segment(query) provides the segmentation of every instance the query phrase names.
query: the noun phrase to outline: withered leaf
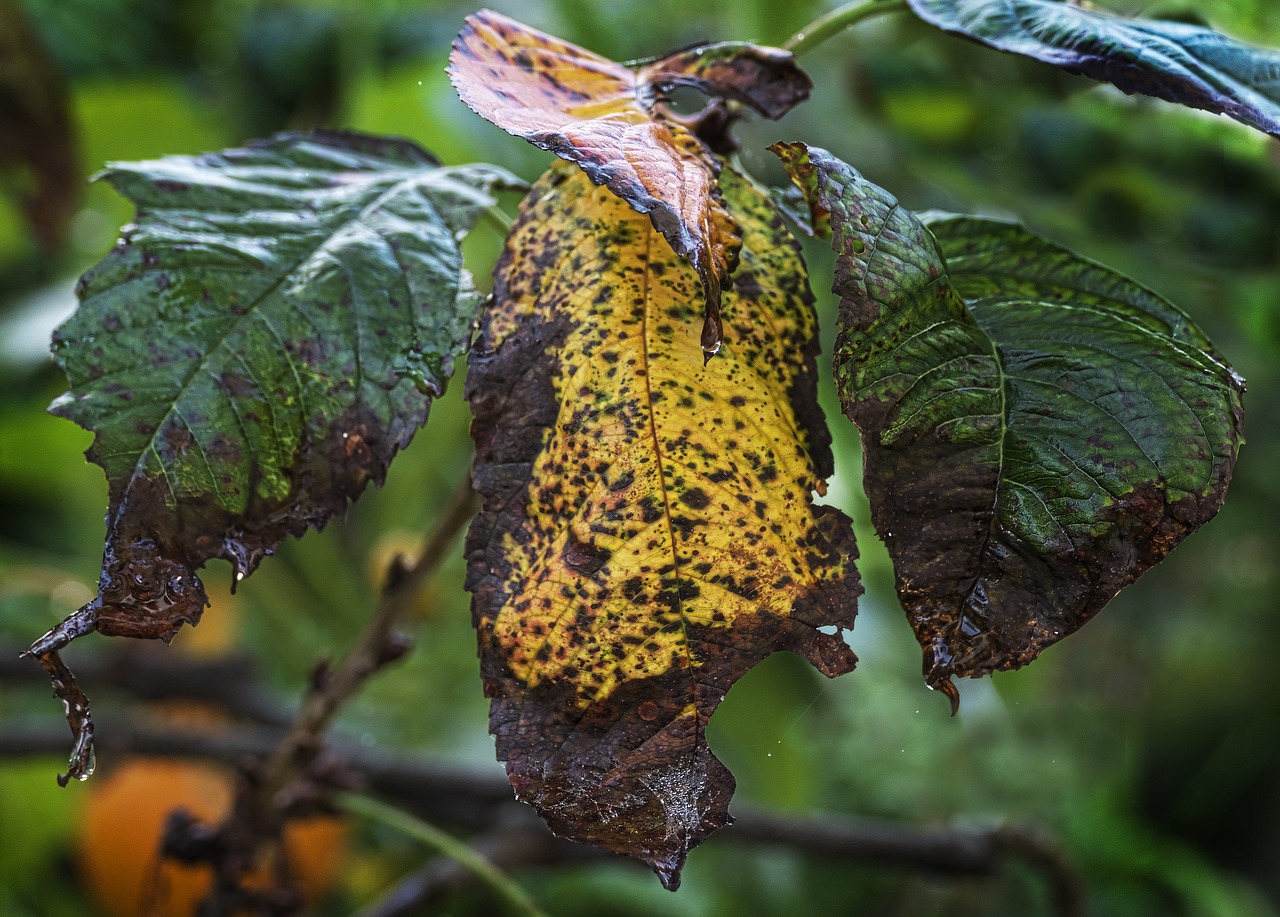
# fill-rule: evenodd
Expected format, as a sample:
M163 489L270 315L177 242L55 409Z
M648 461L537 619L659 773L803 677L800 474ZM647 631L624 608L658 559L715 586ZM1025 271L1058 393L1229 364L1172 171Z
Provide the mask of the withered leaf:
M735 267L740 238L718 187L719 161L696 134L697 121L674 117L664 103L664 92L676 86L692 86L714 98L739 100L771 118L778 118L807 97L812 84L787 51L734 42L706 45L685 50L632 69L486 9L468 17L453 47L448 72L462 100L476 113L509 132L582 167L594 183L604 185L642 213L646 213L677 253L690 259L702 280L706 304L702 346L707 356L716 353L723 337L718 312L722 286Z
M811 500L831 470L830 442L816 398L816 325L807 278L796 244L767 199L728 169L721 175L729 208L745 230L740 267L724 299L726 347L708 371L689 319L697 313L697 275L670 250L645 218L568 166L557 166L534 186L508 241L466 380L477 452L473 481L484 502L468 538L468 577L493 734L518 796L534 806L558 834L640 858L674 889L687 851L727 821L733 778L706 746L705 725L731 684L775 650L797 651L830 677L848 671L856 660L838 632L853 625L858 585L850 520Z
M830 153L800 144L775 145L819 216L829 218L838 257L834 290L842 297L835 375L845 412L861 429L872 517L893 558L899 596L924 651L925 678L957 700L950 678L1019 667L1086 622L1120 590L1160 560L1220 509L1242 439L1242 383L1185 315L1146 288L1010 224L965 217L935 217L927 225Z
M87 456L105 469L109 484L106 544L97 597L31 648L43 658L85 631L169 640L184 623L196 624L207 599L195 571L211 558L226 558L244 578L288 536L322 526L373 482L382 482L389 463L423 423L466 345L477 299L461 261L458 241L490 203L490 188L516 180L489 166L443 168L413 144L346 133L279 136L238 150L110 166L103 177L138 206L137 219L103 261L80 280L78 312L55 332L53 350L71 385L50 409L97 434Z

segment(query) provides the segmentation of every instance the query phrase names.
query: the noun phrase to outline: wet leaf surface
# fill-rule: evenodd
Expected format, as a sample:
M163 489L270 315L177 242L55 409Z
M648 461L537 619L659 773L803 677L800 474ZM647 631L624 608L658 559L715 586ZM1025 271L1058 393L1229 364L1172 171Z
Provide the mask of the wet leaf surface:
M721 289L734 268L741 239L718 189L719 160L696 134L700 121L673 116L664 103L664 93L675 86L692 86L713 98L737 100L774 119L808 97L811 83L787 51L741 43L720 43L688 49L632 69L493 12L485 10L468 17L450 55L449 75L462 100L476 113L505 130L582 167L594 183L603 185L647 215L677 253L691 260L702 280L707 309L701 345L708 356L718 350L723 335L718 314Z
M696 331L697 277L639 214L568 166L557 166L534 186L508 242L467 378L477 452L473 481L484 502L468 538L468 576L493 733L517 795L534 806L558 834L640 858L674 889L687 851L727 821L734 780L705 744L705 723L736 679L775 650L797 651L830 677L850 670L856 660L838 631L852 626L859 587L850 522L836 510L812 504L811 494L832 470L828 435L815 397L816 321L799 249L768 201L727 168L723 176L727 203L744 230L741 264L723 301L727 336L722 356L705 368Z
M1269 134L1280 136L1280 51L1253 47L1199 25L1180 22L1130 19L1050 0L907 0L914 12L926 21L942 29L999 50L1033 58L1116 86L1127 93L1143 94L1190 107L1226 115Z
M1185 315L1145 287L1009 224L965 217L933 216L927 225L834 156L802 144L778 144L778 151L820 215L829 216L837 258L835 290L841 297L840 330L835 353L836 379L845 412L861 429L872 517L892 556L900 599L924 651L926 680L956 699L950 676L980 675L1029 663L1043 649L1082 626L1122 588L1151 567L1220 509L1241 441L1242 383Z
M23 210L35 238L48 253L56 252L62 245L81 196L83 180L79 168L77 146L66 86L51 58L16 0L0 0L0 169L26 169L30 179L15 183L24 189Z
M413 144L333 132L280 136L242 149L109 167L104 178L139 207L137 219L103 261L81 279L79 311L54 334L54 352L71 385L50 409L97 434L87 457L104 468L109 482L106 546L97 597L31 648L41 658L86 632L170 640L183 623L196 624L207 600L195 570L212 558L226 558L242 579L287 536L322 526L373 482L381 482L394 455L409 442L452 372L452 359L465 348L477 298L462 267L457 241L490 203L489 188L513 180L492 167L442 168Z

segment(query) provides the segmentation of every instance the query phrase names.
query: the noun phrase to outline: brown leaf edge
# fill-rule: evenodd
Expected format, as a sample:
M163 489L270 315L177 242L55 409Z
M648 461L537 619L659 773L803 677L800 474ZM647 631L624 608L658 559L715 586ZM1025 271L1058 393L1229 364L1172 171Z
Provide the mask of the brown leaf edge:
M315 440L299 453L291 478L298 483L285 499L259 506L256 519L227 511L213 498L186 497L180 516L168 502L166 484L142 475L112 483L103 557L96 596L34 642L19 658L34 658L51 678L55 696L62 700L74 742L67 773L58 776L59 785L91 777L95 766L94 729L89 700L58 652L75 640L95 631L105 636L157 639L169 644L184 624L196 626L209 602L197 570L216 557L229 561L234 569L231 591L289 536L299 538L343 514L371 483L381 487L391 462L427 421L431 402L442 392L426 388L417 413L386 421L366 406L355 404L333 422L328 438ZM267 149L282 142L313 140L333 147L399 158L425 166L440 166L439 159L410 141L337 130L320 130L304 134L288 133L246 144L246 150ZM325 499L299 502L308 488L327 492ZM524 186L493 179L492 189L525 190ZM447 353L441 367L446 380L452 373L453 355ZM84 457L97 465L98 434ZM457 354L464 351L471 332L455 343ZM93 268L80 279L80 291L98 268ZM69 417L56 401L48 411Z
M715 831L733 822L728 810L735 779L705 744L698 744L684 767L645 771L668 758L683 756L732 684L769 653L782 648L803 656L830 678L851 670L856 659L845 643L815 629L809 642L797 640L777 619L748 617L730 642L717 629L706 639L707 671L699 680L703 695L694 713L687 712L683 681L688 672L667 672L620 686L615 694L575 716L576 695L570 682L553 679L527 691L500 655L486 652L485 617L496 617L508 599L501 545L508 536L523 544L527 534L511 534L528 520L528 474L543 447L543 434L555 424L560 401L552 381L564 369L557 355L573 331L574 319L558 309L536 321L523 317L515 334L498 345L483 328L470 364L466 393L476 418L472 431L477 449L473 483L485 501L467 536L468 584L479 631L486 696L491 697L490 727L518 798L532 805L557 835L629 855L652 867L668 890L677 888L686 853ZM822 480L832 472L829 434L814 394L818 340L815 334L800 352L803 365L788 392L798 420L812 436L814 471ZM838 587L860 595L851 523L837 509L811 505L815 528L805 548L832 564L838 556L849 566ZM852 626L852 609L840 613L830 594L819 590L798 600L790 616L810 622L825 609L822 625ZM530 214L537 203L556 193L554 180L543 180L522 206L522 221L545 228L547 215ZM585 545L568 563L571 570L594 576L602 557ZM508 271L515 257L510 238L497 274L496 298L510 296ZM553 259L524 269L529 276L557 276ZM736 281L740 292L759 288L749 273ZM528 390L513 401L512 379ZM629 760L617 756L643 748Z

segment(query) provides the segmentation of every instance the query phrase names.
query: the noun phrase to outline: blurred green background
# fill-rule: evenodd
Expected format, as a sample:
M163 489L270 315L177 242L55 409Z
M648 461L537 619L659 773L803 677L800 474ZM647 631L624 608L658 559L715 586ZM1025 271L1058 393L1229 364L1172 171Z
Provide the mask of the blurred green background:
M940 208L1013 217L1154 287L1191 313L1248 381L1246 445L1223 513L1086 627L1025 670L963 684L959 717L920 683L918 649L895 601L887 557L869 525L854 429L840 417L828 379L822 395L836 438L838 472L829 496L857 519L866 592L854 637L860 670L830 683L793 656L775 655L735 687L711 724L711 745L739 779L737 800L792 811L888 816L919 824L1032 824L1059 843L1086 879L1090 915L1268 915L1280 912L1280 567L1280 273L1280 144L1226 120L1139 98L943 36L894 16L842 35L801 60L817 84L812 99L779 123L752 121L741 128L744 167L776 185L783 179L765 144L795 138L831 149L915 209ZM131 210L105 186L73 190L106 162L222 148L281 129L331 125L412 137L448 162L495 161L532 180L551 158L479 120L457 100L443 73L449 42L472 6L418 0L2 0L0 17L0 130L15 138L58 134L39 114L64 99L78 151L67 163L67 244L56 252L40 245L19 205L37 177L15 162L0 163L0 648L21 648L91 596L100 560L106 491L101 471L81 458L90 436L43 410L65 385L46 354L50 330L74 308L73 280L108 249ZM200 630L180 636L169 654L228 643L257 655L274 685L296 697L316 658L348 645L366 617L388 556L411 547L466 472L471 452L458 382L387 480L328 530L288 544L229 600L227 567L216 563L206 580L216 600ZM714 838L692 854L680 892L669 895L646 870L610 863L520 871L516 877L555 915L889 914L1012 915L1049 913L1048 890L1029 869L973 880L806 857L769 845L745 846ZM382 675L347 711L339 730L367 746L408 749L494 773L459 550L421 602L414 654ZM0 915L54 917L98 913L78 877L79 816L92 783L58 789L59 757L0 761ZM823 2L649 0L645 3L530 0L493 7L617 59L639 58L711 38L778 43L826 9ZM421 861L422 853L394 835L363 829L327 914L349 913ZM1216 0L1202 5L1216 27L1259 44L1280 45L1280 6L1268 0ZM26 681L0 681L0 728L57 722L61 712L34 664ZM812 243L806 248L823 319L826 366L832 337L831 255ZM482 224L467 246L482 287L501 240ZM1192 7L1109 0L1098 7L1185 17ZM477 890L455 900L448 914L489 914L495 902ZM127 698L88 683L98 711L129 710ZM112 642L88 637L66 654L73 668ZM37 37L13 38L23 17Z

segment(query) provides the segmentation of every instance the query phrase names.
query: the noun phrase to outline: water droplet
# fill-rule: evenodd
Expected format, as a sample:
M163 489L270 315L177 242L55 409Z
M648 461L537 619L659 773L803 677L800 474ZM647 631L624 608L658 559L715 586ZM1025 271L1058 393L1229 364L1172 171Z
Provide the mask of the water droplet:
M443 393L439 380L442 374L441 358L437 356L430 356L415 347L404 355L402 364L394 370L396 376L410 379L422 394L435 398L440 397Z

